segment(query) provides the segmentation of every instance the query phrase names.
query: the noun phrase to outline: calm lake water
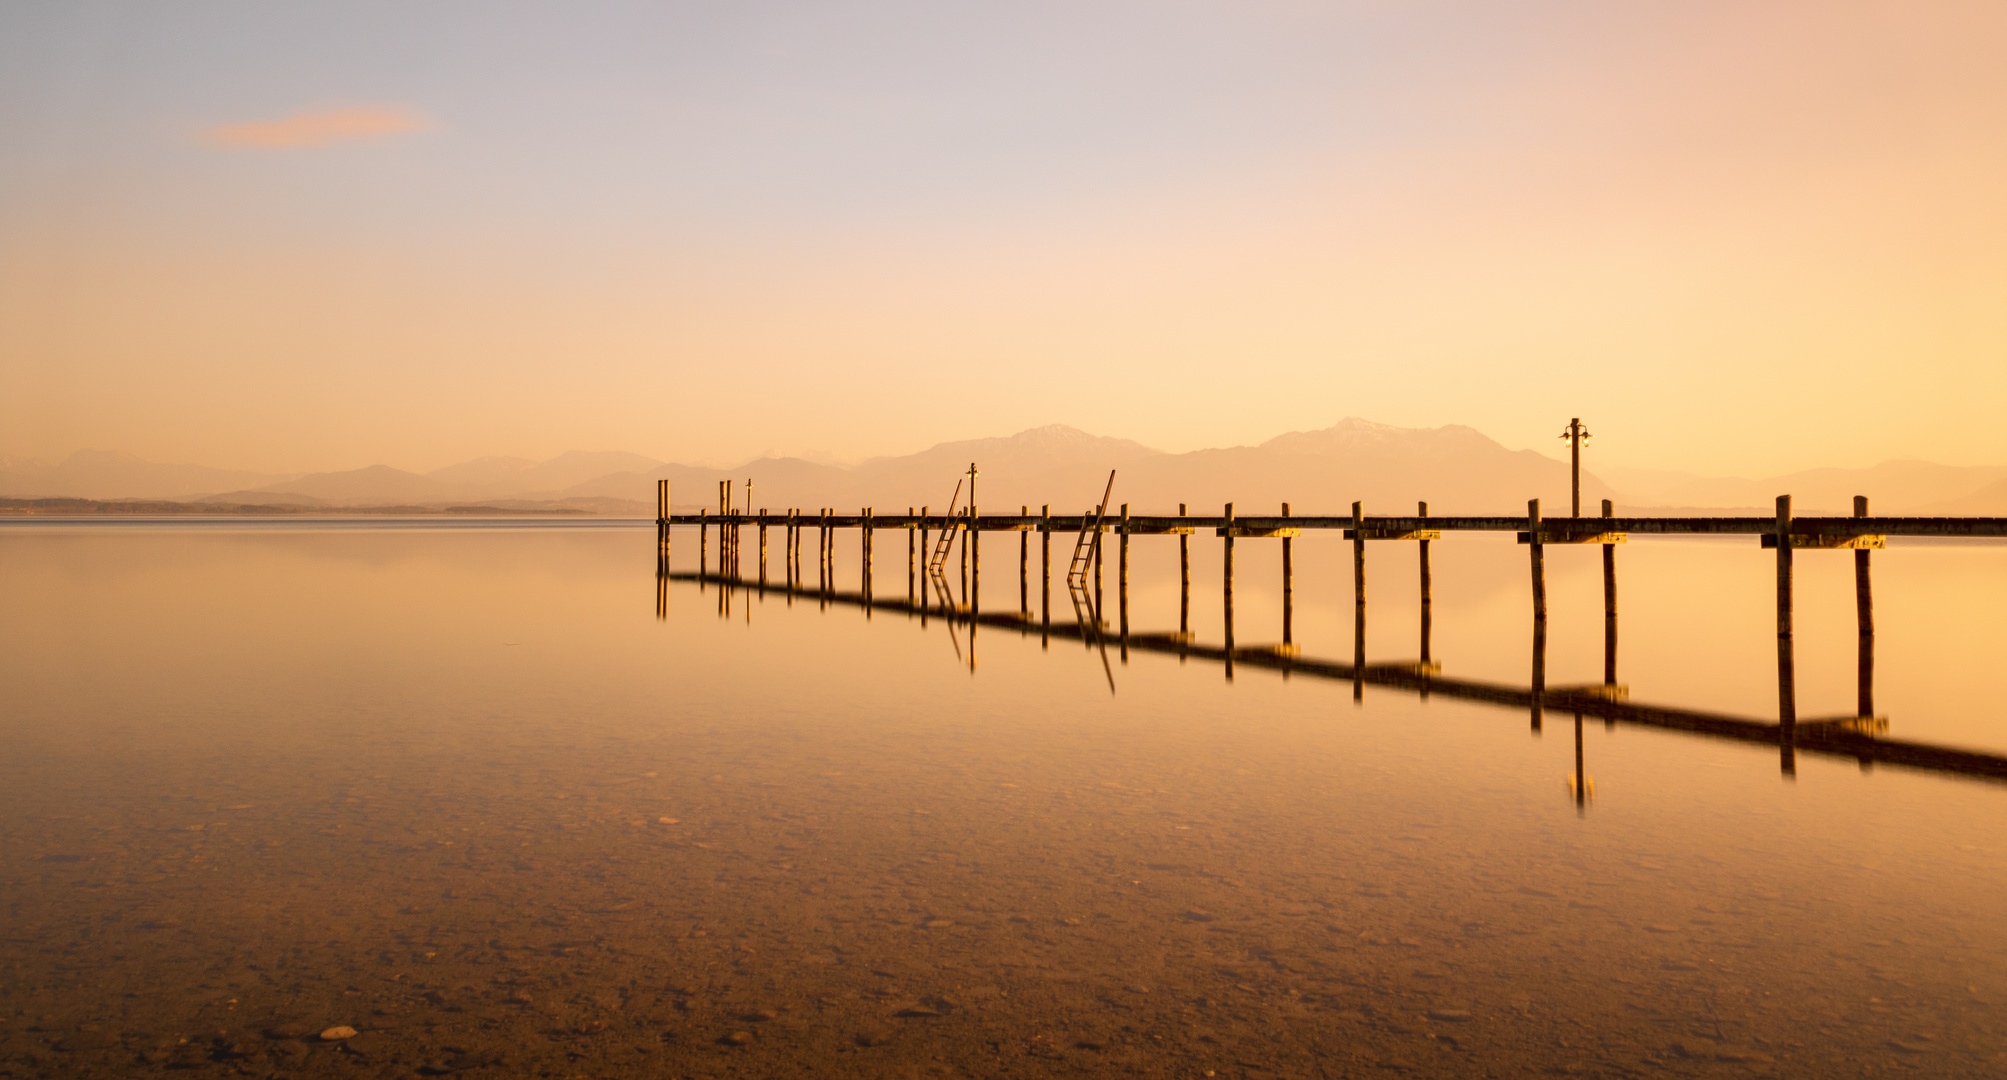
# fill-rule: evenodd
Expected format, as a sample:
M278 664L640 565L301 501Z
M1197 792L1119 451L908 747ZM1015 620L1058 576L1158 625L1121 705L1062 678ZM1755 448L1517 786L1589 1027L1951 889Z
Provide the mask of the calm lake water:
M1595 797L1574 802L1575 721L1553 711L1535 734L1524 712L1323 681L1137 653L1107 680L1080 643L980 630L975 671L942 621L740 595L673 582L658 620L653 527L32 524L0 524L0 738L0 1076L248 1075L317 1076L1038 1076L2007 1075L2007 785L1806 755L1785 779L1775 749L1591 720L1581 735ZM1619 549L1623 671L1632 699L1764 717L1775 711L1772 556L1743 540L1638 542ZM1896 737L2007 751L2007 713L1993 684L2007 636L2007 546L1899 544L1876 554L1877 706ZM1446 675L1526 683L1530 626L1525 550L1496 537L1436 543L1433 652ZM1852 561L1844 552L1798 557L1800 715L1851 713L1855 690ZM1551 549L1550 683L1602 679L1601 581L1596 549ZM1310 656L1352 656L1350 546L1313 538L1297 545L1296 638ZM1417 651L1414 546L1371 547L1368 659L1411 660ZM1138 631L1177 627L1176 540L1147 537L1134 547L1131 619ZM1237 642L1279 640L1277 545L1238 545ZM1193 629L1219 640L1219 541L1194 537ZM985 538L984 608L1017 607L1017 539ZM881 533L877 593L905 595L905 543ZM839 545L839 584L856 587L855 534ZM695 569L695 534L677 533L675 566Z

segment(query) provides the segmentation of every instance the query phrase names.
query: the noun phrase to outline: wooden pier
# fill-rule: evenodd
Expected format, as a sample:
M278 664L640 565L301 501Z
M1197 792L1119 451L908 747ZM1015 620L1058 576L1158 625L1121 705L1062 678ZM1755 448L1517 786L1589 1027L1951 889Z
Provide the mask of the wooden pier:
M1371 684L1527 710L1534 731L1550 710L1778 746L1782 772L1794 774L1797 752L1822 754L2007 780L2007 756L1883 738L1887 720L1874 716L1871 554L1891 536L1951 538L2007 537L2007 518L1872 517L1862 496L1848 517L1795 517L1788 496L1780 496L1772 517L1617 517L1606 499L1597 517L1544 518L1537 498L1524 516L1432 516L1423 502L1414 515L1372 516L1357 502L1345 516L1296 515L1286 502L1274 516L1239 514L1230 502L1219 515L1133 515L1127 506L1069 515L1021 507L1017 514L980 514L972 503L976 469L966 475L972 504L940 515L909 507L904 514L879 514L867 506L855 514L749 511L734 505L731 485L720 483L718 512L672 514L666 480L658 491L658 606L664 604L671 580L703 583L744 589L924 618L946 618L968 628L971 664L977 626L1106 646L1219 662L1230 679L1237 665L1351 682L1355 699ZM1617 679L1618 619L1615 548L1631 535L1749 536L1775 555L1779 707L1774 721L1630 702ZM1429 547L1449 533L1510 532L1530 550L1532 670L1526 687L1444 678L1430 651L1433 597ZM1856 715L1832 719L1797 716L1792 571L1796 551L1852 551L1855 563L1859 671ZM1547 614L1544 548L1551 543L1602 546L1605 658L1603 683L1585 687L1548 687L1545 678ZM1338 531L1353 544L1355 606L1354 652L1349 663L1303 657L1294 640L1292 540L1312 530ZM1421 588L1420 657L1414 664L1368 664L1365 659L1365 562L1370 541L1415 542ZM1241 539L1276 539L1282 544L1282 644L1247 649L1236 644L1234 546ZM1177 535L1180 551L1180 614L1177 632L1133 632L1128 613L1130 537ZM1222 541L1224 618L1218 646L1197 644L1190 626L1190 538L1199 530L1210 530ZM1019 532L1019 602L1015 612L985 612L981 609L978 546L983 532ZM1083 572L1070 591L1076 618L1053 619L1051 538L1054 532L1074 535L1091 563L1092 586ZM881 599L873 593L873 534L888 528L908 533L907 585L903 599ZM858 529L861 569L856 591L838 590L835 580L835 536L845 529ZM1102 604L1102 534L1117 537L1117 615L1111 624ZM690 526L698 528L698 571L670 572L671 530ZM785 564L780 582L768 580L766 535L769 528L784 529ZM1040 610L1030 611L1031 532L1039 533ZM818 563L812 586L799 557L804 531L817 532ZM758 532L757 575L744 574L739 552L747 529ZM959 590L947 580L943 558L960 540ZM716 528L716 571L710 566ZM938 538L928 561L930 535Z

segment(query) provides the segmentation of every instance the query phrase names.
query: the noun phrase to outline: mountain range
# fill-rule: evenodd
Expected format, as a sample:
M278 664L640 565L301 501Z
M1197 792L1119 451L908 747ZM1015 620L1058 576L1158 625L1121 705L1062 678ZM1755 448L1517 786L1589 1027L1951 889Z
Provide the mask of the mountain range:
M919 452L842 467L791 457L764 457L727 469L667 463L633 453L573 451L545 461L486 456L420 474L379 464L359 469L288 476L149 462L118 452L82 450L57 463L0 459L0 497L175 501L191 506L271 506L300 510L485 508L653 516L656 481L668 478L678 512L717 507L719 480L734 484L734 503L769 510L873 507L882 513L902 513L909 506L945 507L972 462L978 467L980 508L995 513L1052 502L1054 513L1074 513L1097 502L1110 468L1118 472L1114 499L1138 513L1215 512L1231 499L1239 513L1271 513L1286 499L1297 514L1343 514L1358 499L1374 514L1406 512L1425 499L1434 513L1517 514L1536 496L1550 517L1568 512L1568 464L1531 450L1512 451L1470 427L1402 428L1351 418L1325 429L1283 434L1260 444L1174 454L1057 424L1005 436L939 444ZM1900 459L1864 469L1819 469L1765 479L1713 478L1663 470L1585 469L1581 486L1585 513L1611 497L1623 511L1767 513L1776 494L1791 493L1798 514L1849 513L1853 494L1869 495L1878 514L2007 514L2007 467L1956 467Z

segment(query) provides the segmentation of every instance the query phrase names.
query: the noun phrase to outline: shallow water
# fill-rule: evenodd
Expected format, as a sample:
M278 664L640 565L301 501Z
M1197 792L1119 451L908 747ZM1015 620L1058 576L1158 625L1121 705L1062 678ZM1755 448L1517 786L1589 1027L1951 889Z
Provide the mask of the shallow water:
M944 625L769 595L720 613L718 590L673 582L658 621L652 529L489 528L1 527L0 724L1 1075L544 1075L1386 1075L1998 1075L2007 1070L2006 785L1808 756L1784 779L1775 750L1592 720L1581 734L1595 797L1573 802L1574 721L1551 713L1537 736L1522 712L1350 686L1136 653L1107 687L1099 660L1079 645L983 628L973 674ZM1775 705L1769 558L1750 543L1656 542L1620 548L1624 677L1635 699L1765 716ZM1914 545L1877 553L1878 699L1896 737L2007 748L1987 661L2001 646L2007 547ZM1505 542L1437 543L1433 650L1448 674L1523 683L1528 655L1524 551ZM1854 690L1851 564L1843 553L1800 556L1800 712L1851 712ZM1593 550L1551 551L1551 682L1601 677L1600 575ZM1310 655L1351 656L1350 546L1311 540L1297 546L1296 638ZM1415 655L1412 545L1371 548L1369 659ZM1176 541L1150 537L1133 548L1132 618L1138 630L1176 627ZM1241 543L1236 618L1240 644L1278 638L1273 543ZM1194 631L1218 640L1218 546L1194 539ZM985 539L984 607L1016 607L1016 539ZM903 544L880 537L877 593L905 589ZM857 574L853 537L837 559L846 587ZM695 567L694 543L678 533L677 567Z

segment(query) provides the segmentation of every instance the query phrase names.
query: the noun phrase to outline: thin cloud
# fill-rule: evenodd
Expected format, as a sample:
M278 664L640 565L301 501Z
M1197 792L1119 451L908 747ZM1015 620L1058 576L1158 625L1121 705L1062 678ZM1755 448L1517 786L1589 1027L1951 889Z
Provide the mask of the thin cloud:
M432 126L426 118L413 111L397 107L357 106L298 113L280 120L229 124L212 127L202 133L202 141L210 145L235 148L287 148L320 146L344 140L372 139L427 130Z

